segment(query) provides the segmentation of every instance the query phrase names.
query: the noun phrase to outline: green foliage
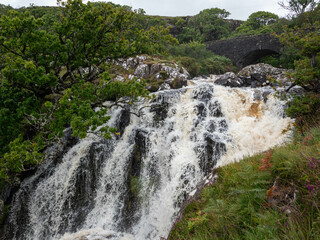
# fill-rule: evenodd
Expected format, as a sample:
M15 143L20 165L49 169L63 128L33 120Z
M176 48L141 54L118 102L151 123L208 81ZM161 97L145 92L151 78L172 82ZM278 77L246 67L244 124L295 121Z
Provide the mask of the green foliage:
M310 128L318 125L320 118L320 98L319 94L308 93L304 94L306 95L296 96L288 103L288 107L286 110L287 115L293 118L296 118L296 126L300 131L304 132Z
M192 76L197 76L200 74L220 74L225 72L234 70L231 60L223 56L216 55L210 51L206 49L205 44L195 41L190 42L170 47L169 51L171 55L175 57L175 61L176 60L183 65Z
M317 0L287 0L285 1L283 0L279 2L279 5L283 8L289 10L291 13L292 11L293 16L300 16L306 12L306 11L310 11L314 9L319 3L319 1Z
M262 159L262 154L243 159L241 162L228 165L217 169L218 180L214 184L203 189L199 198L188 206L181 221L174 227L168 239L270 239L319 239L320 227L319 221L320 207L320 179L319 175L320 163L320 130L319 126L303 136L297 132L291 144L274 149ZM279 205L274 205L268 200L271 195L274 184L284 189L294 189L297 198L294 203L288 203L278 202ZM287 214L282 211L282 207L287 207L291 204L291 214ZM282 191L283 198L287 197L288 191ZM264 162L268 155L268 163Z
M20 136L9 144L9 151L0 159L0 163L1 167L0 174L2 178L5 177L5 181L12 183L15 181L18 174L22 172L27 170L26 168L39 163L42 159L42 154L39 152L43 146L40 145L40 143L32 142L28 140L24 141L22 137Z
M313 24L305 24L300 27L296 27L293 29L285 28L285 30L282 34L278 36L281 42L290 48L296 49L301 57L301 59L294 61L295 71L288 73L288 76L291 81L292 86L299 85L309 92L306 96L295 96L289 103L289 107L286 112L289 116L297 118L297 125L301 131L302 129L309 127L310 122L315 120L314 115L316 116L319 111L319 107L320 101L319 102L320 84L320 66L319 62L320 42L320 25L318 21Z
M107 109L102 103L107 100L121 101L129 104L141 97L148 97L145 83L134 79L121 82L111 80L108 73L108 64L111 60L143 53L154 54L162 51L168 43L177 43L169 34L169 30L157 24L151 24L143 28L138 20L144 17L142 12L136 12L127 7L104 2L83 4L81 0L69 0L60 4L58 14L53 14L50 8L36 8L32 7L15 11L10 11L0 18L0 66L1 70L0 81L0 179L12 182L20 174L40 161L43 148L59 138L66 127L71 126L73 130L73 135L82 138L86 136L87 132L92 132L109 120ZM105 137L110 137L115 130L108 127L103 127L98 130Z
M251 35L262 34L269 33L274 31L271 25L272 25L278 21L279 17L275 14L268 12L263 11L259 11L250 15L246 22L237 28L232 34L232 36Z
M0 16L5 15L9 12L8 11L12 10L13 8L9 5L0 4Z
M230 25L225 19L231 14L224 9L214 8L206 9L202 11L198 14L189 19L182 31L178 36L178 40L181 42L185 42L196 41L203 42L215 40L220 39L229 35L230 31ZM179 24L183 26L185 23L181 19Z
M138 27L139 29L143 29L147 30L151 28L152 27L157 27L161 26L165 27L166 25L166 23L162 17L158 16L152 16L146 15L144 10L143 9L139 9L134 11L138 14L135 15L135 23Z

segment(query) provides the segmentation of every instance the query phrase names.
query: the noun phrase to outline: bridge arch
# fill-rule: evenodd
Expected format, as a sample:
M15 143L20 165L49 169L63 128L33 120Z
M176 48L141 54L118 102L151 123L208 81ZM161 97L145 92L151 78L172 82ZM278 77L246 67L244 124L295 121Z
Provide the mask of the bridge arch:
M206 45L207 49L219 55L227 56L237 67L241 68L254 63L260 58L264 56L276 54L280 54L281 45L278 39L268 34L260 35L247 36L229 39L210 42L207 42Z
M239 61L234 64L237 66L242 67L256 63L257 61L263 57L273 55L280 55L280 53L270 49L257 49L247 53L248 54L244 56L238 60Z

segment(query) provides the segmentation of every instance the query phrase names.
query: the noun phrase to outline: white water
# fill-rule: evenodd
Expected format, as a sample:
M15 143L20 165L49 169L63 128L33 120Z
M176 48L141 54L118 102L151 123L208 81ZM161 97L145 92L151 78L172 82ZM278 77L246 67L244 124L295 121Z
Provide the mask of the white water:
M88 154L90 147L97 139L90 137L82 141L75 146L65 155L61 164L57 167L52 175L41 181L32 195L29 203L30 215L29 230L22 239L50 239L61 239L65 240L78 239L134 239L138 240L157 239L167 236L185 198L208 173L204 173L200 155L208 148L206 137L214 141L214 152L211 161L218 160L216 166L221 166L239 160L243 157L267 150L276 145L281 144L288 140L289 133L285 131L289 126L291 120L283 117L282 104L270 94L267 102L255 100L253 89L232 89L214 85L205 81L196 81L184 91L178 91L167 93L157 93L159 102L163 101L168 103L167 115L164 121L154 121L154 113L148 108L144 108L144 115L140 118L133 116L121 139L108 142L109 146L98 143L109 152L104 156L102 166L97 174L98 180L93 206L82 224L76 227L77 231L62 234L59 229L62 225L71 224L72 202L68 200L74 195L74 186L82 159ZM119 230L123 220L120 216L125 204L124 196L128 190L125 184L127 177L128 162L135 145L134 135L138 130L144 131L146 152L142 155L140 172L138 176L139 188L137 199L139 204L138 209L132 216L135 220L127 230ZM220 105L222 116L217 113ZM201 104L203 111L196 110ZM116 122L115 113L111 121ZM266 90L260 89L261 93Z

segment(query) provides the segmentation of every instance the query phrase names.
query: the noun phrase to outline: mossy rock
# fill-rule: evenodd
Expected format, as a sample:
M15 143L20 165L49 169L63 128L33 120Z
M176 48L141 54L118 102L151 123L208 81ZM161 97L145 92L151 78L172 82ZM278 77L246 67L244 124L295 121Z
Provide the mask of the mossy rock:
M187 83L186 79L184 79L176 77L173 81L169 84L172 89L175 89L182 88L182 87L187 85Z
M148 90L151 92L156 92L159 88L164 82L164 80L162 79L157 80L153 79L149 79L148 81L147 79Z

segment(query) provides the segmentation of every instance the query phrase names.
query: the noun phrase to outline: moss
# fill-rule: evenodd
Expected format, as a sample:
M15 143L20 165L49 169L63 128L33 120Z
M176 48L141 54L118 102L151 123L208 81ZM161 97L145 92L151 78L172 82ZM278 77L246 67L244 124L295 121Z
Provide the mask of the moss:
M3 230L4 222L6 219L8 215L10 207L9 205L5 205L1 204L1 209L0 214L1 212L0 219L0 236L4 235L3 234L4 228Z
M130 177L130 190L133 196L136 197L138 196L141 189L141 183L139 177L131 176Z
M164 82L164 80L162 79L157 80L153 79L148 79L147 82L148 87L149 85L149 89L147 89L151 92L156 92L159 88Z
M160 75L162 80L164 80L168 79L168 73L165 71L160 71L159 73Z

